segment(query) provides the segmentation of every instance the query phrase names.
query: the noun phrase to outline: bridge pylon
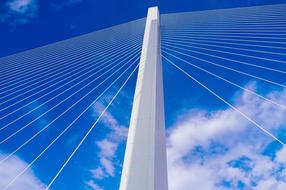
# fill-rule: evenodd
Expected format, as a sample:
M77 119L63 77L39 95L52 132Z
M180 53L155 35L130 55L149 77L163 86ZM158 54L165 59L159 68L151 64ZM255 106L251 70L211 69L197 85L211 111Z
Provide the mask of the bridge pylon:
M148 9L148 14L146 22L144 38L135 92L129 130L127 143L120 186L120 190L167 190L168 188L166 152L165 131L164 102L162 72L161 50L160 39L160 16L158 7L153 7Z

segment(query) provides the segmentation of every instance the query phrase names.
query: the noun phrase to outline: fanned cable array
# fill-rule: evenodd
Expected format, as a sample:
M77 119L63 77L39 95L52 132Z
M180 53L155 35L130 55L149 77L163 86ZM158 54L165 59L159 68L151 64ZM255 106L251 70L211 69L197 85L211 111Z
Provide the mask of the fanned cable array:
M17 180L61 141L63 137L80 126L79 138L71 150L67 150L62 161L56 171L47 183L46 190L51 189L54 183L89 136L105 113L137 70L139 61L144 32L145 19L138 20L74 38L6 57L0 58L0 150L6 152L5 156L0 158L0 166L22 151L30 150L31 144L38 143L35 149L29 153L31 159L25 167L8 183L2 188L6 190L11 189ZM278 107L279 109L286 110L286 105L281 103L232 80L234 75L237 79L242 77L248 80L254 79L276 88L284 89L286 72L286 4L273 5L182 13L166 14L161 16L161 43L163 63L172 65L175 69L191 79L208 92L238 113L256 127L282 145L286 146L285 142L222 96L218 90L210 87L201 76L207 76L251 94ZM108 103L94 121L90 121L89 112L95 104L108 96Z
M81 126L81 130L84 132L71 152L67 152L67 156L61 166L51 179L46 189L50 189L52 185L75 154L88 137L106 111L112 104L115 99L136 71L138 67L143 37L145 22L145 18L134 21L59 42L6 57L0 59L0 150L9 152L0 161L0 166L24 149L28 147L33 143L38 143L37 149L31 152L32 160L2 189L8 189L13 188L13 184L51 149L56 146L69 131L75 130L74 128ZM102 112L93 122L82 122L82 120L91 121L89 114L95 104L107 97L111 97ZM45 133L54 134L51 138L47 138L42 145L40 139L46 138Z
M162 55L164 62L171 65L180 72L188 77L204 89L234 110L256 127L282 145L285 146L285 142L276 136L269 130L260 124L234 105L220 94L221 92L209 86L200 75L211 78L210 80L218 79L225 83L246 92L258 97L272 104L285 111L286 106L274 100L264 96L255 91L235 82L231 78L240 78L244 77L248 80L256 80L281 89L285 89L286 65L286 4L226 9L170 14L162 15L161 31Z

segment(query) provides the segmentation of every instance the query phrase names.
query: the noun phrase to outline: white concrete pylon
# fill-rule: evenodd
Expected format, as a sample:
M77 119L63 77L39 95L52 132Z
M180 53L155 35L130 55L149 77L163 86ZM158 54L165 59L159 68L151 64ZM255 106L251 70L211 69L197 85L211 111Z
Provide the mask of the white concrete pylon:
M168 190L166 153L165 132L164 104L163 91L162 69L160 38L160 27L159 12L157 7L153 7L148 9L148 14L146 22L144 38L139 68L137 81L134 98L126 150L120 186L120 190Z

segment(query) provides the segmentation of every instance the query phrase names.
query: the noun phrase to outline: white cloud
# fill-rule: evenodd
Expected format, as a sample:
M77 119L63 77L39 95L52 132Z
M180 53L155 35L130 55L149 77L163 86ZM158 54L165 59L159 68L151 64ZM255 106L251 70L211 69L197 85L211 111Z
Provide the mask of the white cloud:
M25 24L29 22L36 17L38 13L38 9L39 5L38 4L38 0L11 0L6 3L6 13L5 13L1 16L2 18L0 21L4 22L6 21L10 23L11 24Z
M110 141L111 140L105 139L101 141L99 141L96 143L100 150L99 154L100 160L100 162L108 175L110 176L114 176L114 168L115 168L112 162L113 158L118 147L118 143Z
M274 157L261 153L274 141L270 137L266 135L235 111L231 109L212 111L195 109L179 116L177 121L173 127L168 132L168 164L169 182L170 190L188 190L191 188L199 188L201 190L240 190L244 189L251 190L284 190L286 183L286 169L285 158L286 150L282 149L273 155ZM100 161L100 165L92 171L92 181L103 179L114 176L115 166L118 163L116 159L116 153L119 144L125 140L127 135L127 127L121 126L112 113L107 112L102 119L102 123L112 131L105 138L95 143L100 150L98 154ZM268 102L247 93L237 92L235 98L232 102L243 112L275 135L283 127L285 127L286 117L286 111ZM286 91L274 91L264 95L286 106ZM102 103L99 103L94 106L94 113L100 114L104 107ZM257 86L255 83L251 83L246 87L256 91Z
M115 175L115 169L118 164L118 160L116 160L116 150L117 152L119 146L127 137L128 128L120 124L116 119L113 114L107 111L104 114L101 118L100 122L104 124L110 131L106 136L105 138L97 141L96 145L99 149L98 155L100 164L97 168L90 170L90 171L92 175L93 179L101 180L110 177L114 177ZM104 104L109 101L111 97L105 97L104 102L100 102L96 103L93 107L92 117L96 118L101 114L105 107Z
M105 171L100 167L99 167L95 169L90 171L92 173L92 177L95 179L105 179L103 178L107 177L107 175Z
M98 142L97 141L97 145L102 151L100 152L100 156L103 157L108 157L114 155L117 148L117 144L106 139L103 140Z
M24 14L28 12L31 6L34 2L34 0L14 0L9 2L7 3L9 4L7 4L11 11L12 11L16 12L20 14Z
M286 165L286 148L285 148L281 149L281 150L277 152L276 157L276 161L282 163Z
M180 117L175 125L168 133L168 162L169 182L170 190L188 190L192 188L199 188L201 190L238 190L242 189L265 190L282 190L286 189L286 168L281 166L286 160L286 150L283 149L277 153L275 161L269 156L262 153L265 149L274 140L264 134L255 127L236 112L230 109L213 111L212 113L202 110L191 110ZM275 134L283 127L285 127L286 117L286 111L272 104L247 93L239 93L233 102L239 109L252 118L268 130ZM268 97L282 104L286 105L286 91L276 91L267 94ZM256 88L256 84L250 84L248 88Z
M27 165L25 162L16 157L11 158L0 165L0 189L4 189L4 187L14 179L14 177L18 175ZM40 182L35 175L32 170L29 170L25 173L12 184L9 189L14 190L43 190L45 189L45 185ZM4 158L7 155L1 154L0 156L0 160Z
M93 182L95 181L89 180L87 183L86 181L87 189L98 190L104 190L104 189L95 183Z
M128 127L121 125L113 115L113 114L107 111L106 111L103 116L102 116L100 121L106 126L110 128L112 131L112 133L110 133L109 138L110 138L115 141L125 139L127 138ZM97 115L101 114L105 107L103 104L103 103L98 102L93 106L93 110Z

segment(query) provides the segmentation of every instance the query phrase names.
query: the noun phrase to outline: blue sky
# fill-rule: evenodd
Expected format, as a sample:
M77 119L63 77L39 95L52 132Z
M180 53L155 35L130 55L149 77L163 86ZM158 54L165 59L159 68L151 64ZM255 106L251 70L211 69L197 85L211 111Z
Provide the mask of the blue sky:
M115 0L109 1L87 0L40 0L32 1L34 5L25 12L27 13L16 12L7 7L7 0L1 2L0 9L1 17L3 21L0 24L0 35L1 47L0 56L3 56L40 46L75 36L111 26L140 18L145 17L147 8L151 6L158 5L162 13L167 13L188 11L214 9L221 8L247 6L255 5L281 3L286 2L282 0L251 0L240 1L216 0L196 1L182 0L174 1L170 0L156 1L133 1L129 0L119 1ZM4 17L9 17L4 19Z
M250 122L174 68L171 64L163 60L166 121L167 132L169 181L170 189L186 190L191 188L222 190L234 189L241 190L267 190L274 189L281 190L286 188L286 150L278 143L253 126ZM1 57L91 32L144 17L149 6L158 5L162 14L245 6L286 3L286 1L228 1L224 0L216 1L127 1L64 0L60 1L28 0L7 0L0 3L0 53ZM109 190L118 189L133 95L136 76L135 74L120 94L92 133L50 189L80 189ZM62 138L20 178L9 189L44 189L49 183L67 157L97 118L124 80L120 79L104 96L91 107L67 134ZM250 117L285 142L285 110L211 76L192 67L168 54L163 54L207 85ZM94 91L72 110L62 117L34 141L0 165L0 187L3 187L35 158L44 147L54 138L112 82L108 82ZM48 86L44 81L37 83L41 88L25 93L33 84L19 79L17 85L8 83L10 87L6 89L5 85L0 86L5 89L1 95L1 117L12 112L36 99L38 99L0 122L1 128L65 90L60 89L41 99L47 93L65 83L64 78L60 78L62 82L34 96L40 90ZM162 41L163 47L218 63L274 81L280 84L285 84L285 74L265 70L216 59L173 47L185 48L189 46L187 41L172 45L172 39L166 37L170 28L178 26L179 35L172 35L184 41L180 34L184 25L195 21L200 22L200 15L195 17L190 13L182 15L162 16ZM281 104L286 106L286 93L284 88L219 68L173 51L168 52L198 65L259 94ZM8 155L32 135L38 132L77 100L95 87L96 83L88 87L56 109L41 117L28 128L0 145L1 160ZM108 30L105 34L99 33L91 34L80 47L84 47L105 38L123 39L132 34L139 39L126 41L127 45L138 47L144 30L144 20L140 20L128 25L122 34L123 26ZM71 90L56 99L42 106L0 133L1 142L18 129L37 118L70 95ZM231 55L225 57L276 69L286 72L286 67L282 64ZM233 52L265 57L286 61L285 56L276 56L240 51ZM187 49L204 53L210 52L199 48L208 48L217 43L207 42L207 45L195 45ZM13 76L13 73L5 73L6 58L0 60L4 64L1 78L7 82L6 76ZM229 15L222 12L219 15L222 20L227 20ZM78 90L94 78L90 78L84 83L72 90ZM26 65L31 58L25 59L17 63ZM11 105L29 96L33 96L15 105ZM101 53L95 48L90 48L90 52ZM225 51L227 48L211 48ZM112 64L118 64L121 60L115 60ZM34 78L35 82L40 79L41 75ZM134 47L128 54L135 53ZM127 59L130 65L134 59ZM123 52L130 49L121 47ZM211 55L221 56L220 52ZM180 22L171 22L178 18ZM124 75L126 79L130 71ZM285 43L279 47L285 48ZM39 57L46 55L38 53ZM286 36L282 31L281 37ZM106 73L111 74L115 69ZM284 53L280 49L276 52ZM113 31L117 32L115 38ZM72 86L73 82L66 87Z

